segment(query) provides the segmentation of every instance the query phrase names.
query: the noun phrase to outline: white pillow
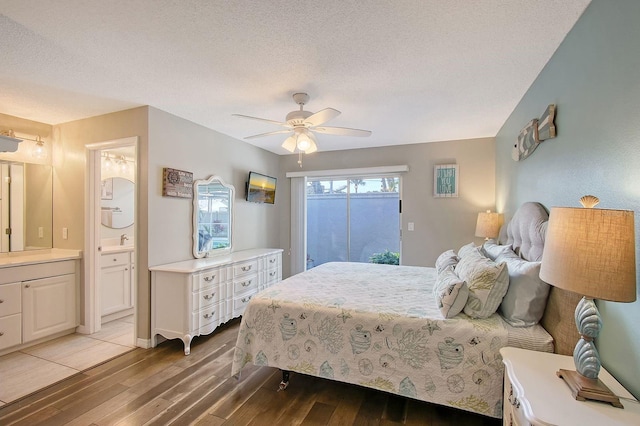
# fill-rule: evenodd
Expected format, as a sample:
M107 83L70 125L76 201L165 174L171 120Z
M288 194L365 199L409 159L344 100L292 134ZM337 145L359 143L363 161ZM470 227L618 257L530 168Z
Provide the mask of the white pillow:
M480 247L476 246L476 244L472 242L470 243L465 245L461 247L458 251L458 257L461 259L469 255L470 254L479 253Z
M469 290L465 282L456 275L452 266L448 266L438 275L434 289L434 295L438 307L445 318L451 318L459 314L463 309L467 301Z
M539 278L541 262L532 262L522 259L512 251L501 254L495 261L506 262L509 276L509 286L506 294L500 306L500 313L509 324L515 327L522 327L531 326L539 322L544 313L550 286Z
M477 252L462 258L456 267L456 272L459 278L466 282L469 289L469 296L463 311L472 318L486 318L493 314L498 308L507 290L509 283L508 271L505 263L497 263Z
M455 268L459 260L458 256L457 256L453 250L447 250L440 255L437 259L435 263L435 267L438 274L439 274L445 269L449 266L453 266Z
M485 255L487 257L495 261L498 256L504 253L513 252L511 245L499 245L495 240L491 239L484 243L481 250Z

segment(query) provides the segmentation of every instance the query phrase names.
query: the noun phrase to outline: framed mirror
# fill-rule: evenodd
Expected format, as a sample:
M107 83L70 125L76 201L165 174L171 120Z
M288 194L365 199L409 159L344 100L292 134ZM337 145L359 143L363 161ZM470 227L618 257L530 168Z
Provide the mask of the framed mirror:
M48 165L26 163L0 160L0 252L14 252L44 249L49 249L53 247L53 183L52 166Z
M233 207L235 190L233 186L225 183L219 176L212 176L206 180L198 180L194 182L193 235L193 254L195 258L199 258L230 253L232 248L233 220Z
M135 186L132 181L121 177L113 177L101 180L101 223L105 226L114 229L120 229L130 227L134 222L134 212Z

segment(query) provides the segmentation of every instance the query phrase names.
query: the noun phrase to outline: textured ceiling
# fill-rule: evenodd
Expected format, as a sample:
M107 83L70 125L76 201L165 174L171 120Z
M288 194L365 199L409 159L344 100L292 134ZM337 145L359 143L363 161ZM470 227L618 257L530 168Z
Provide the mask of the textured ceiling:
M372 130L369 138L318 135L319 150L330 150L494 136L591 0L438 0L370 1L328 0L320 1L180 0L0 0L0 112L49 124L56 124L148 104L238 139L280 129L268 123L232 117L234 112L283 122L287 113L299 108L290 97L294 92L305 91L312 97L305 109L315 112L330 106L343 112L327 125ZM284 136L273 136L249 141L278 154L288 153L279 147Z

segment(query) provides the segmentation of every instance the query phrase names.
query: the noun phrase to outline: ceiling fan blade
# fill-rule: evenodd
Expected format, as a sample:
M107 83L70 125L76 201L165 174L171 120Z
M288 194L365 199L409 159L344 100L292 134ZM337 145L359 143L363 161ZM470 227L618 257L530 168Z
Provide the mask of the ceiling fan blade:
M278 134L291 133L291 129L283 129L285 130L281 130L258 134L246 137L243 139L251 139L268 136L274 135Z
M281 146L288 151L292 153L295 151L296 145L296 139L295 135L292 135L285 140Z
M313 114L304 120L304 124L312 127L320 125L336 117L342 113L336 109L330 108L326 108Z
M272 120L256 117L238 114L232 114L232 116L233 116L255 120L266 122L274 124L291 128L292 127L288 123Z
M347 136L366 137L371 135L372 131L349 128L337 127L314 127L310 129L315 132L320 133L332 135Z

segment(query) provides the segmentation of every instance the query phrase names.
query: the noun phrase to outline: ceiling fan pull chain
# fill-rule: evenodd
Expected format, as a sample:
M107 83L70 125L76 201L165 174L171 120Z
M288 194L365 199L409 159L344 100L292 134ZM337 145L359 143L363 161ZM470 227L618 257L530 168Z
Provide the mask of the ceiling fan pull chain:
M299 158L297 163L298 163L300 168L302 168L302 151L299 151Z

